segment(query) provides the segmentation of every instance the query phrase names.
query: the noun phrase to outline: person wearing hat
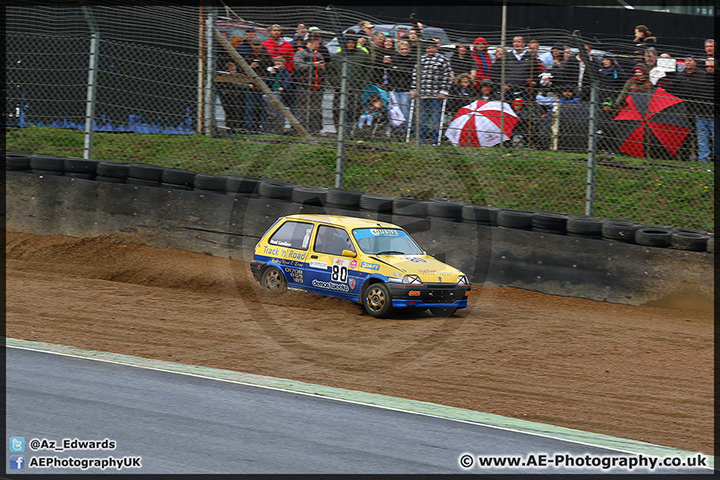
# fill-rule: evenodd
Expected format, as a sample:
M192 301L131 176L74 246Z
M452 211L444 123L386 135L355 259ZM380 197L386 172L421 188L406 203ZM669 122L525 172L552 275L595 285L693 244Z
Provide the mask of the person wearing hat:
M624 83L623 78L623 72L621 67L615 60L613 53L608 52L601 58L601 66L598 71L599 77L600 96L604 98L614 96L621 90Z
M637 64L632 70L630 78L625 83L620 93L617 97L614 103L619 106L623 105L628 94L649 91L654 87L650 81L647 67L643 64Z
M483 79L480 83L480 91L478 95L478 100L490 101L499 100L500 98L498 93L494 91L494 86L492 80L488 78L489 79Z
M366 47L372 37L374 25L368 21L361 21L358 23L359 29L359 33L358 42L364 47Z
M493 60L488 51L488 41L483 37L478 37L473 41L472 55L476 63L474 76L477 88L483 79L489 79L491 74L491 70L493 66ZM498 65L497 71L500 71L499 64Z

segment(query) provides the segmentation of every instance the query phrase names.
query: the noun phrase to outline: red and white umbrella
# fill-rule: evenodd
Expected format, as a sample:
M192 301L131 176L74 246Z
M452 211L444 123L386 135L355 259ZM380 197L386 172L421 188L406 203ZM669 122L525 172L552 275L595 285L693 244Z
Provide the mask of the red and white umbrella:
M459 109L455 117L446 130L445 135L454 146L490 147L508 139L519 120L509 104L498 101L488 101L478 100Z

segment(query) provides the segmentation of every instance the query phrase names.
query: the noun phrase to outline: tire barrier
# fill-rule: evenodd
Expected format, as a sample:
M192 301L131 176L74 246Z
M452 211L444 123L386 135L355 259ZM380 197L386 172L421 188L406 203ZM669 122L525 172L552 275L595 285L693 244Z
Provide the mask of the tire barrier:
M566 214L543 211L537 211L533 213L531 222L532 226L532 230L542 233L560 234L563 235L567 233L567 223L568 217Z
M676 249L701 252L705 251L709 251L708 246L710 240L710 236L700 233L686 232L676 231L672 234L671 241L671 247Z
M66 157L64 160L64 167L65 175L80 178L84 178L89 179L94 177L97 173L97 169L98 161L78 158Z
M714 236L703 231L680 228L671 229L661 226L645 225L635 221L566 214L546 211L530 211L506 209L485 205L469 204L443 198L433 198L425 201L404 197L396 197L343 189L296 185L270 179L260 179L235 175L214 175L135 162L96 161L79 158L16 152L5 152L5 171L31 172L38 176L64 176L110 183L119 183L245 196L253 198L262 197L281 200L301 205L353 211L364 211L408 217L466 223L483 226L492 226L578 237L697 252L714 252Z
M4 159L5 163L4 168L11 171L27 171L31 169L30 164L30 159L29 155L19 153L7 152Z
M389 214L393 213L394 200L398 197L365 193L360 198L360 209L373 212Z
M462 210L465 203L450 200L443 198L431 198L427 204L427 213L429 217L455 221L462 221Z
M602 239L630 243L634 243L635 235L636 230L642 226L640 222L625 220L609 220L602 223Z
M116 183L125 183L129 175L130 163L109 161L102 161L97 164L96 169L97 176L95 180Z
M404 198L397 197L393 202L393 212L397 215L418 218L427 218L427 202L419 201L415 199L402 197Z
M327 188L297 185L293 188L292 197L292 202L303 205L320 206L324 206L326 203Z
M671 247L673 230L666 228L654 226L645 226L638 228L635 232L635 242L639 245L658 247Z
M130 179L134 179L143 180L151 183L143 183L150 186L160 186L165 168L154 165L144 164L133 164L129 166L128 177ZM137 183L135 182L127 182L130 183Z
M568 236L579 236L600 239L602 238L602 227L605 220L601 218L582 215L569 215L566 224L566 228Z
M244 196L255 197L259 196L258 190L260 182L260 180L256 178L231 175L226 178L226 190L228 194L239 194Z
M507 209L503 209L498 212L498 226L502 227L526 230L532 230L532 224L533 212L529 211Z
M329 188L326 194L326 206L332 208L338 208L351 210L355 211L360 209L360 199L364 192L340 189L336 188Z
M64 175L64 159L61 157L45 155L34 154L30 156L30 167L33 172L37 174L58 175Z
M174 189L187 190L192 190L194 187L194 178L197 172L174 168L165 168L162 173L161 182L162 180L162 186Z
M194 178L194 186L195 190L198 190L216 193L225 194L226 192L226 178L222 176L198 173Z
M260 196L263 197L284 200L291 200L294 185L283 182L265 179L260 183L258 191Z
M463 220L469 223L474 223L480 225L490 225L497 226L497 214L500 208L486 205L464 204L462 209L461 216Z

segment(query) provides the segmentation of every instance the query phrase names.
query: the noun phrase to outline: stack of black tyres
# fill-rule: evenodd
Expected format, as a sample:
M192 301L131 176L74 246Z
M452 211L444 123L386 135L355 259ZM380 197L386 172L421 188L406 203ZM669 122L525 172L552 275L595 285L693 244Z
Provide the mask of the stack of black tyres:
M502 209L498 212L497 221L499 227L512 228L516 229L531 230L532 228L532 224L533 212L529 211L508 209Z
M358 211L360 208L360 200L364 192L334 188L329 188L326 193L326 207L354 211Z
M615 241L627 243L635 243L635 232L643 225L639 222L627 220L606 220L602 225L601 233L602 239L610 241Z
M675 249L701 252L710 251L710 243L713 237L702 231L689 229L678 228L673 231L671 238L671 247Z
M212 174L197 173L194 178L194 187L196 191L219 194L226 194L227 181L225 176L212 175Z
M392 214L395 197L383 195L364 193L360 199L360 208L363 210L379 213L388 214Z
M165 168L163 167L147 164L138 163L130 165L128 173L127 183L130 184L154 187L160 187L162 180L162 176Z
M11 152L5 152L5 169L11 171L28 171L31 169L30 164L30 154L19 153Z
M635 243L639 245L665 248L670 247L672 244L673 229L661 226L655 226L641 225L635 232Z
M165 168L162 173L161 182L162 180L162 186L172 189L183 190L192 190L194 187L194 178L197 172L195 172L177 168Z
M97 174L97 167L100 161L70 157L64 157L64 166L65 176L82 179L90 180L94 180Z
M100 161L96 167L96 176L94 180L111 183L126 183L129 176L129 172L130 166L134 164L133 162L107 161Z
M263 179L259 185L258 192L261 197L283 200L288 201L292 201L293 185L291 184L279 181L267 179Z
M30 167L33 173L40 176L60 176L64 175L64 158L57 156L38 154L32 154L30 157Z
M255 198L259 196L258 190L261 182L259 179L251 177L246 177L235 175L230 175L226 177L226 192L230 195L239 195L244 197Z
M537 232L564 235L567 233L568 214L544 211L537 211L532 214L531 226L532 230Z
M328 188L318 187L297 185L293 188L292 195L292 201L297 204L315 206L325 206Z
M461 202L451 200L443 198L431 198L427 203L427 215L434 220L442 220L454 222L458 222L462 221L462 211L465 204Z
M393 200L393 213L396 215L420 218L427 218L428 214L427 207L428 201L419 201L412 198L398 197Z
M598 239L602 239L602 228L603 224L606 219L592 216L582 215L568 215L566 224L567 236L575 236L588 237Z
M465 204L462 209L461 216L463 220L468 223L473 223L481 225L496 226L497 224L497 215L500 209L496 207L485 205L469 204Z

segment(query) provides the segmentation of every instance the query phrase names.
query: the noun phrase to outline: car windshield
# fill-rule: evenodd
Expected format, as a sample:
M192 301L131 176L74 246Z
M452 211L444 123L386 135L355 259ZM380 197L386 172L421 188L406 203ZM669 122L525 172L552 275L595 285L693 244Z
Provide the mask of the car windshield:
M405 231L398 229L376 228L353 229L353 235L360 249L365 253L371 255L422 255L424 252Z

